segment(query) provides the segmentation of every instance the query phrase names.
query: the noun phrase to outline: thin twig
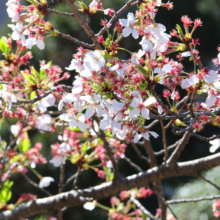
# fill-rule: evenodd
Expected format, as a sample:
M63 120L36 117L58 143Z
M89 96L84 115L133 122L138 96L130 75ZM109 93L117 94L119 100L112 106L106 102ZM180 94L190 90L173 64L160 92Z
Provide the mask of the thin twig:
M39 185L34 182L25 174L23 174L24 177L28 182L29 183L36 188L43 192L49 196L52 196L52 194L45 189L40 187L39 186Z
M47 8L47 12L56 14L64 16L72 17L75 15L72 13L70 13L57 11L53 9Z
M147 158L148 157L143 156L136 145L132 142L131 143L131 144L136 153L137 153L138 157L148 164L149 162Z
M178 144L180 140L177 141L173 144L167 147L167 151L169 151L175 149ZM164 154L165 152L165 151L163 148L161 151L153 153L156 155L154 156L160 156Z
M164 127L163 121L161 119L160 121L162 132L163 140L164 154L164 160L165 166L168 158L168 150L166 138L166 131Z
M122 158L132 167L139 172L140 172L144 171L136 164L131 161L132 160L125 156Z
M76 175L76 176L73 181L73 188L74 190L77 186L77 182L79 178L81 171L81 169L78 165L78 169Z
M220 187L211 181L207 179L201 175L198 175L198 177L209 183L209 184L213 186L217 189L220 190Z
M181 203L196 202L200 201L211 200L220 199L220 195L215 195L217 196L206 197L202 197L190 199L183 199L169 200L168 199L167 204L176 204Z
M74 16L79 23L80 25L85 31L89 38L93 41L94 45L94 48L97 49L101 49L101 47L94 33L91 29L82 18L79 13L77 9L74 4L75 1L67 0L65 0L71 9L74 15Z
M136 199L132 197L130 199L136 206L142 210L142 212L152 219L155 220L159 220L159 219L152 215L140 202Z
M65 184L63 184L63 188L64 188L68 185L77 177L77 173L76 173L69 178L67 180ZM81 172L85 171L83 169L82 168Z
M72 36L64 34L58 31L57 34L57 36L65 38L83 47L92 48L90 49L94 48L94 44L89 44L81 41L77 39L72 37Z

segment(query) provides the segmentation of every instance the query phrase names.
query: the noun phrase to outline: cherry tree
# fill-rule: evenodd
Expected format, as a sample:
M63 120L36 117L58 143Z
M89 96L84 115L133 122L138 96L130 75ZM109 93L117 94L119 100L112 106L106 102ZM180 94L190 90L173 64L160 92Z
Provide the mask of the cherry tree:
M171 2L164 3L160 0L129 0L118 12L111 8L103 8L101 0L92 0L88 6L83 2L72 0L64 0L73 13L62 12L49 8L46 0L27 0L28 4L22 5L20 0L8 0L6 4L8 14L11 20L11 35L0 39L0 49L5 59L0 61L1 74L0 95L1 125L5 122L9 125L10 141L0 140L0 210L0 220L27 219L37 215L44 219L41 215L48 213L50 220L63 220L63 214L68 207L81 206L91 211L96 207L104 209L108 218L117 220L178 219L178 213L174 213L169 205L181 202L193 202L208 199L204 198L165 200L161 181L166 178L184 176L199 177L219 189L217 185L202 176L201 172L220 165L220 153L215 153L220 146L220 135L203 136L199 133L206 125L219 126L220 120L220 79L220 70L213 70L203 66L197 48L200 40L193 38L194 31L203 24L200 19L191 20L188 16L181 16L183 27L177 25L175 29L167 31L164 25L156 22L156 16L159 7L174 8ZM79 45L69 66L64 70L48 61L41 61L39 70L29 64L32 46L43 50L46 46L44 40L49 37L61 37ZM91 40L90 44L56 30L50 22L45 19L47 12L65 16L77 21ZM178 161L181 154L191 137L195 137L205 142L210 142L212 155L185 162ZM18 184L10 179L17 172L31 185L44 193L46 197L40 198L30 193L22 193L15 203L10 202L13 191L12 185ZM50 146L52 156L48 159L40 150L46 147L40 143L32 144L29 135L31 129L41 133L50 133L59 140ZM42 176L37 168L39 164L43 164L51 163L58 171L60 176L56 194L52 195L46 188L55 181L53 176ZM78 187L78 178L84 171L92 169L101 180L102 184L85 188ZM102 29L96 35L90 27L90 17L97 13L102 13L110 18L101 20ZM139 199L153 196L156 195L159 205L155 215L142 205ZM129 35L141 44L137 51L132 52L120 46L121 41L126 41ZM133 176L122 177L118 165L119 160L123 160L137 172ZM137 157L145 163L147 168L143 169L126 156L127 148L133 148ZM220 195L213 195L213 210L216 217L220 216L220 201L216 200ZM68 161L77 168L77 172L66 178L65 166ZM167 142L167 133L170 129L179 139L169 146ZM155 151L152 140L162 136L162 151ZM66 85L61 81L69 78L73 70L76 75L71 87ZM187 73L182 63L187 57L191 63L192 71ZM123 60L118 54L118 50L125 50L129 55L129 60ZM206 98L202 104L196 101L196 94L205 94ZM212 60L216 68L220 63L220 53ZM111 206L107 207L99 201L109 197ZM36 183L29 177L31 172L40 180ZM66 187L71 184L74 188L67 192ZM126 10L127 16L123 18L118 18ZM136 8L135 15L127 9ZM157 87L163 88L162 94L158 93ZM163 156L163 162L159 163L158 156ZM160 124L160 133L154 130ZM147 157L141 153L141 147L145 152ZM169 54L174 54L175 58L171 59ZM182 96L182 90L186 95Z

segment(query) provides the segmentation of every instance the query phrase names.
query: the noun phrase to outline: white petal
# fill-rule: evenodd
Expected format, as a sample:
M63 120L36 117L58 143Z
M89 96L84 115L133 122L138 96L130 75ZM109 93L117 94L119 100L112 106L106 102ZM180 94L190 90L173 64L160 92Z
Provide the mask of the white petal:
M155 138L159 137L159 136L156 132L152 131L149 131L149 135L150 134Z
M94 107L91 105L88 107L87 107L85 115L85 118L89 119L90 118L94 115L95 111Z
M217 97L214 95L208 95L208 97L206 99L206 103L208 107L212 107L215 103L217 101Z
M39 49L42 50L45 48L45 43L41 40L36 40L36 44Z
M84 209L91 211L95 208L95 206L93 202L86 202L83 206Z
M119 64L117 64L109 68L110 71L114 71L118 69L119 68Z
M142 134L135 133L137 134L134 136L133 142L136 143L141 139L142 135Z
M149 109L145 108L142 108L141 111L142 116L146 119L150 120L149 113L150 113Z
M129 112L129 116L132 118L137 118L140 114L140 109L139 108L135 108Z
M194 85L198 83L199 83L199 79L196 75L192 75L188 80L189 80L190 85Z
M181 86L184 90L185 89L191 86L190 85L190 84L188 79L184 79L183 81L182 79Z
M181 53L181 56L184 57L190 57L191 56L191 52L189 51L188 51Z
M133 38L136 39L139 37L138 31L137 30L133 28L132 33Z
M148 106L153 104L157 102L157 101L155 97L151 97L147 99L144 103L145 106Z
M80 121L78 121L78 125L79 129L83 132L87 129L86 124Z
M74 120L71 120L69 124L70 128L75 128L79 125L78 124L76 119L72 119Z
M119 19L119 23L123 26L127 26L127 19L122 18L124 19Z
M122 34L124 37L128 37L132 32L132 28L128 27L125 27L122 32Z
M143 135L143 136L146 140L150 140L150 137L149 132L145 132Z

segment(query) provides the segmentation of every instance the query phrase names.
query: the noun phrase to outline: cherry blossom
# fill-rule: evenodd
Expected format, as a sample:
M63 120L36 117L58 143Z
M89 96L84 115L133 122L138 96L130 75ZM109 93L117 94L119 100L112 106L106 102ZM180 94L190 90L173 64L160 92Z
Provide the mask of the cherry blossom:
M134 108L129 112L129 116L133 119L138 117L140 114L145 118L149 120L150 120L150 112L148 108L145 108L148 106L156 102L156 99L154 97L148 98L144 103L143 101L140 94L135 92L133 92L134 98L131 103L130 106Z
M127 18L128 19L120 19L119 21L122 26L125 27L122 32L122 34L124 37L128 37L131 33L133 37L133 38L137 39L139 36L138 31L134 28L135 24L135 17L133 13L128 13Z

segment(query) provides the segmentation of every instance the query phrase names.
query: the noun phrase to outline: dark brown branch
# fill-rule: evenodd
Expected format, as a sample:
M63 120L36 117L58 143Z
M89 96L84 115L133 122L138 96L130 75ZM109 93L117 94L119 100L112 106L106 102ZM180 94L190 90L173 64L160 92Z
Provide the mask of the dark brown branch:
M211 185L215 187L216 189L220 190L220 187L211 181L207 179L201 175L198 175L199 178L202 179L207 182Z
M176 148L170 157L167 162L169 163L167 164L172 164L176 163L177 160L185 147L189 140L191 136L191 132L190 131L186 131L182 138L179 142Z
M72 13L70 13L57 11L53 9L47 8L47 12L56 14L64 16L72 17L75 15Z
M60 32L59 31L57 36L65 38L83 47L92 48L90 49L94 48L94 44L88 44L77 39L72 37L72 36L64 34Z
M89 38L92 39L92 40L94 44L94 48L97 49L101 49L101 47L99 43L96 38L95 34L94 33L91 29L82 18L78 12L78 11L74 4L75 1L67 0L65 0L71 9L74 15L74 16L81 26L85 31Z
M136 153L137 153L138 157L148 164L149 162L147 158L148 157L143 156L136 145L132 142L131 143L131 144Z
M162 198L164 198L163 190L162 189L162 185L160 180L157 180L153 182L153 185L158 194L157 196L160 208L161 208L161 220L166 220L166 214L167 210ZM144 139L144 143L143 147L144 147L148 155L149 159L149 163L151 168L156 167L157 167L157 163L155 155L151 145L150 141Z
M167 147L168 152L169 151L175 149L178 144L180 140L177 141L173 144ZM155 156L160 156L164 154L165 152L165 151L163 148L162 150L158 152L154 152Z
M27 218L34 215L46 212L50 210L56 210L66 206L68 207L81 205L88 201L99 200L116 194L124 190L129 190L136 187L143 187L155 181L171 177L184 176L195 176L195 174L200 172L205 171L220 165L220 152L211 156L187 162L178 163L176 166L168 167L163 166L159 167L155 167L147 171L130 176L126 178L121 181L116 185L112 184L112 182L104 183L98 186L83 190L72 190L68 192L45 198L41 199L37 199L29 202L18 207L13 210L8 210L0 213L0 220L15 220L19 218ZM173 203L169 201L166 203L170 204ZM219 196L211 199L220 198ZM204 199L194 201L200 201Z
M67 185L68 185L73 181L75 181L73 180L77 177L77 173L76 173L73 175L69 178L68 178L66 182L63 186L64 189ZM82 168L81 172L84 171Z
M162 120L160 121L162 132L163 141L164 153L164 158L165 166L168 158L168 150L166 138L166 130L165 130L163 121Z
M125 156L123 159L132 167L137 171L140 172L142 172L142 170L137 164L133 163L130 159Z

